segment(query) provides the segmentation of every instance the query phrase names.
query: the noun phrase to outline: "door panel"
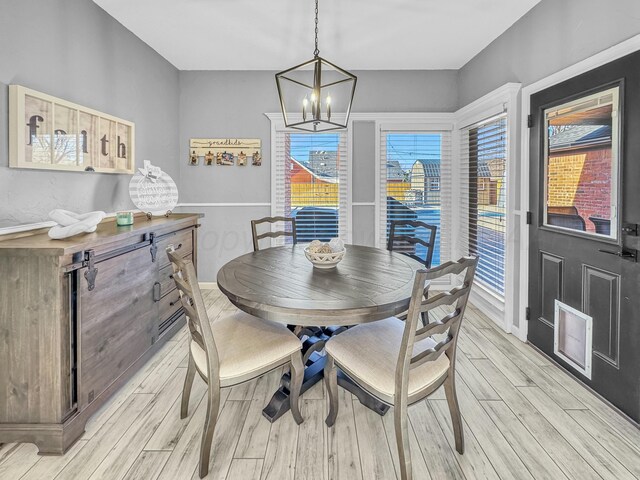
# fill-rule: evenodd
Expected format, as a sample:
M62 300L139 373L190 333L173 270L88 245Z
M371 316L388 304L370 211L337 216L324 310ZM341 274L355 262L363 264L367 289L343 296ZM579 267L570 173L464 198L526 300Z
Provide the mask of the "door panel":
M530 262L529 299L531 313L527 339L636 421L640 418L640 264L615 254L632 251L640 245L636 227L640 222L640 111L640 51L540 92L531 97L532 126L530 130L530 202L533 220L530 229ZM554 354L554 304L556 299L592 317L593 346L590 352L592 363L591 379L585 376ZM602 100L611 89L619 89L619 103ZM617 170L611 168L617 158ZM593 102L588 106L583 99Z
M540 251L541 275L541 309L540 320L549 325L553 325L553 321L555 306L554 304L556 299L563 300L562 288L563 286L563 266L564 260L557 256Z
M78 401L82 409L96 398L131 365L151 347L155 333L158 307L154 299L154 286L157 276L157 262L153 264L148 248L143 248L95 264L98 270L94 289L90 291L83 277L85 268L79 271L83 281L79 282L80 308L80 389Z
M593 342L593 353L602 359L611 363L614 367L618 367L618 351L620 324L619 308L620 300L619 292L620 276L585 264L583 271L583 300L584 312L600 321L594 323Z

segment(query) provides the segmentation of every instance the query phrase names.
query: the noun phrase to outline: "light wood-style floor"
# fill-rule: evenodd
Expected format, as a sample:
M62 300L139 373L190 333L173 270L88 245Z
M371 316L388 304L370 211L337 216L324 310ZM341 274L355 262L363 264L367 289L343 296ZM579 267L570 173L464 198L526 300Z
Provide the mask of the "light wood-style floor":
M458 373L458 394L464 420L466 451L462 456L455 452L447 405L442 391L409 409L415 480L500 478L505 479L640 479L640 432L573 379L529 347L496 329L477 309L469 307L459 342ZM188 419L179 420L179 399L186 369L187 337L184 329L157 354L90 422L84 435L63 457L41 457L33 444L9 444L0 446L0 480L42 480L197 479L197 458L205 411L204 384L196 378ZM207 478L235 480L268 479L327 480L331 479L388 480L397 478L397 463L392 414L380 418L340 388L340 411L334 429L326 429L327 399L322 383L302 395L303 424L297 427L289 413L272 425L262 417L261 410L277 387L281 372L275 372L250 383L224 390L221 412L214 440L211 471ZM205 292L212 318L234 307L215 289Z

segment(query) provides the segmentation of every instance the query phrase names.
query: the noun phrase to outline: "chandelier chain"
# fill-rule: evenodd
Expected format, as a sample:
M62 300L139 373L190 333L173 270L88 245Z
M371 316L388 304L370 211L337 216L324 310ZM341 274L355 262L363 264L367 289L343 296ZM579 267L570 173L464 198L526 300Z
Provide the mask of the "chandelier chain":
M318 40L318 0L315 0L315 44L314 57L318 57L319 55Z

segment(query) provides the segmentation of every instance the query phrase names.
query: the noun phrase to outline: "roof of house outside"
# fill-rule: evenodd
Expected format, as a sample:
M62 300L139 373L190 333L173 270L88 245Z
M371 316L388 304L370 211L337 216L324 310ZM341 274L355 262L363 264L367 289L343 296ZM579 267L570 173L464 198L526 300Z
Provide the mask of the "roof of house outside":
M427 177L440 177L440 160L422 159L417 159L412 168L413 169L418 163L422 164L424 171L424 175Z
M324 175L320 175L312 170L306 163L295 159L294 157L290 157L290 160L300 168L306 171L313 177L318 180L322 182L329 183L338 183L338 178L334 176Z
M406 176L405 172L402 168L399 161L395 160L388 160L387 163L387 180L397 181L401 181L405 180Z
M316 150L318 151L309 151L309 159L306 166L318 176L323 177L337 177L337 162L338 152L334 150L335 151Z
M590 125L578 125L568 128L549 137L549 147L551 151L572 148L584 148L605 143L611 142L612 129L610 125Z
M432 160L418 159L414 164L414 168L419 162L423 166L425 177L433 178L436 177L440 177L440 160ZM478 165L478 177L484 178L485 177L492 177L491 172L487 162L481 161Z
M491 171L487 162L480 162L479 164L478 162L478 167L477 171L478 173L478 177L483 178L487 178L492 176Z

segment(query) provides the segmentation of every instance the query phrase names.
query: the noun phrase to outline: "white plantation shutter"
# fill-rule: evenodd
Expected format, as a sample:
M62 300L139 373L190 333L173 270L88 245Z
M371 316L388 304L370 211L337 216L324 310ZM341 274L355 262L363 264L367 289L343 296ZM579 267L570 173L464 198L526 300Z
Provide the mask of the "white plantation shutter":
M507 114L503 113L464 128L460 130L460 143L459 186L460 191L459 208L459 227L456 233L456 250L461 255L470 254L477 255L479 259L476 275L476 281L500 297L504 297L505 285L506 222L507 182Z
M315 239L326 241L338 236L346 240L347 226L347 158L346 133L300 133L277 129L275 136L275 177L274 181L275 195L274 215L296 218L298 243L307 243ZM282 244L285 239L279 238L273 244ZM280 229L281 225L273 228Z
M452 168L451 131L407 130L384 129L384 125L380 132L380 176L378 184L380 190L379 231L379 246L386 249L390 220L416 220L437 226L436 244L432 261L433 267L450 259L451 209L451 176ZM421 230L413 232L402 233L424 235L424 239L428 240L428 233ZM418 245L416 254L424 259L423 247Z

